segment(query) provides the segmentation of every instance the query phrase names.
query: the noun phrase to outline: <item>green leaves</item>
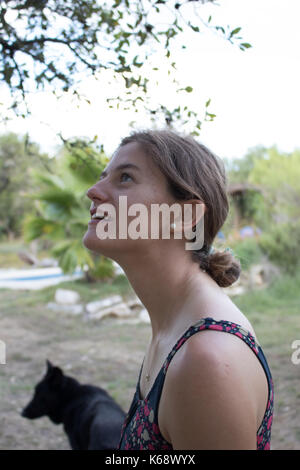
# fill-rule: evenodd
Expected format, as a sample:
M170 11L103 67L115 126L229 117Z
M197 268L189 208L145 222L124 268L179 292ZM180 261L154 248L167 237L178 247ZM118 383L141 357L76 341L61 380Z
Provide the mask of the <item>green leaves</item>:
M206 100L205 107L205 121L209 121L209 122L213 121L216 116L215 114L211 113L210 114L207 110L211 103L211 99L210 98L207 102Z
M49 220L43 217L38 217L30 215L26 217L23 226L24 237L27 242L34 240L38 238L57 240L61 239L63 237L65 232L63 227L60 223L53 220Z
M52 207L57 210L63 207L64 212L67 213L71 211L71 209L76 202L75 196L72 192L67 189L62 189L58 187L52 187L32 196L34 198L38 198L39 200L47 203L48 207Z
M299 273L300 261L300 226L299 219L273 225L269 230L260 237L259 244L264 252L273 263L281 267L285 271L294 276L298 270Z
M241 43L239 46L240 49L243 50L247 49L252 47L252 45L248 43Z
M238 42L243 39L242 38L242 37L237 35L241 32L242 27L237 27L232 30L231 29L229 25L225 27L221 25L215 25L215 26L211 24L212 20L212 18L210 15L207 22L207 26L214 29L219 33L221 33L224 38L228 41L233 44L237 44L239 48L243 51L252 47L250 43L246 42Z
M27 216L24 222L23 229L26 241L38 239L45 239L53 242L52 254L58 259L59 265L65 272L73 272L78 266L84 269L89 268L88 274L89 278L100 278L113 276L114 270L112 262L104 257L94 259L93 255L83 246L82 240L87 228L90 217L89 208L91 203L84 194L90 185L94 184L107 162L107 157L101 152L96 151L93 144L80 140L65 143L64 150L56 162L56 174L35 172L36 186L40 190L30 194L31 199L35 201L36 213Z
M198 26L195 26L191 24L189 24L189 25L193 31L197 32L198 34L200 31L200 30Z
M231 38L235 35L237 34L241 31L241 27L238 27L233 30L231 32L229 37Z
M70 90L76 91L76 85L85 77L107 70L123 77L129 90L133 84L133 90L138 90L143 101L148 92L149 73L142 71L150 55L163 52L167 58L171 58L171 45L175 40L182 43L183 34L187 26L197 34L200 34L199 23L202 29L201 9L203 2L186 2L185 8L180 8L183 4L164 0L136 2L125 0L114 0L110 6L105 2L90 0L75 2L63 0L42 0L18 2L17 0L6 0L5 7L0 16L1 39L0 44L0 79L8 88L13 99L12 109L17 113L24 115L30 112L26 97L29 91L35 89L50 90L59 95ZM239 40L240 27L232 29L212 25L211 15L205 25L220 32L231 42ZM125 98L118 96L118 101L124 100L136 108L135 94L129 92ZM248 49L251 45L244 40L239 46L242 51ZM141 70L140 77L135 76L137 68ZM114 96L107 96L108 102Z
M51 167L51 163L46 156L41 154L37 146L30 142L28 138L11 133L0 136L0 236L3 234L7 235L11 233L16 237L20 236L21 226L25 213L32 209L32 201L27 196L32 187L35 187L33 175L33 168L37 169L41 172L47 167Z

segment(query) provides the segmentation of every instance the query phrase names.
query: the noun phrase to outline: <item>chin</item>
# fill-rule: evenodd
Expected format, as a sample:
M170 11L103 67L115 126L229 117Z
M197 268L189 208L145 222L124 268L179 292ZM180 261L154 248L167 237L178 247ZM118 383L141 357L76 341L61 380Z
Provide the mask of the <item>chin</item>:
M102 254L103 255L108 256L106 253L105 246L109 240L101 240L97 237L96 233L89 228L85 234L82 240L84 246L89 250L98 254Z
M114 239L100 239L97 235L95 230L94 231L93 227L89 227L82 240L84 246L89 250L97 254L102 255L115 261L120 264L122 264L122 260L137 256L140 249L143 254L146 248L144 242L149 242L146 240Z
M101 239L97 236L96 231L92 228L88 228L88 229L84 236L82 240L84 246L89 250L97 254L99 254L112 259L117 262L119 258L118 254L128 250L128 240L108 239Z

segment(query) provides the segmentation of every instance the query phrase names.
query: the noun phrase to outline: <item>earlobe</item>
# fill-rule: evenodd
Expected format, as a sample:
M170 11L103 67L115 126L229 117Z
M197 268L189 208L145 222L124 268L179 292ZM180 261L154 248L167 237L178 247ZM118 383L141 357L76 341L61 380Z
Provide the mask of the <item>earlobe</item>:
M186 202L184 204L183 221L182 225L184 229L189 230L193 230L196 226L201 220L204 216L206 209L206 207L204 203L198 199L194 199Z
M175 218L176 222L173 222L169 225L172 232L176 231L178 232L194 230L196 226L201 220L204 216L206 209L206 207L204 203L198 199L192 200L185 200L181 205L181 210L179 214Z

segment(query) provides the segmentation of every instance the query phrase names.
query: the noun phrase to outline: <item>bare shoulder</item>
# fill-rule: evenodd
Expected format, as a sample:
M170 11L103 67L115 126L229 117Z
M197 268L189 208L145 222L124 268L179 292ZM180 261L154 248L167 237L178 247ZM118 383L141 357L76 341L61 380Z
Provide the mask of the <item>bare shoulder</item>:
M198 334L193 335L176 353L168 369L162 396L160 421L163 433L171 442L174 449L256 449L256 434L258 418L258 405L259 397L255 390L257 369L259 362L249 347L243 341L231 334L222 334L218 331L206 330Z
M194 374L202 380L207 379L208 381L214 376L214 383L222 378L226 378L230 374L232 379L233 374L239 374L239 379L243 375L248 363L253 363L255 367L259 366L259 362L247 344L238 337L234 335L214 330L205 330L195 334L189 338L176 354L170 364L169 371L170 380L189 379Z

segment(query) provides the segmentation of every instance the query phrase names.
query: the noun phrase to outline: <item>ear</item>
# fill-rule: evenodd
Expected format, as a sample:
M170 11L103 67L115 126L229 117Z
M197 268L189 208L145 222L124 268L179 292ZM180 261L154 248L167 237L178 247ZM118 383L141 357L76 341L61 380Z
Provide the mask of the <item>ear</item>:
M49 382L55 386L57 386L61 384L63 377L63 372L61 368L54 366L48 359L46 360L47 368L46 376Z
M206 211L206 206L201 200L197 199L186 200L181 202L182 209L181 212L181 220L176 220L176 227L177 227L175 231L182 233L183 229L185 233L193 230L196 226L203 218Z
M56 388L61 386L63 381L64 375L62 370L58 367L54 367L56 366L52 367L51 371L48 377L48 381L50 385Z

